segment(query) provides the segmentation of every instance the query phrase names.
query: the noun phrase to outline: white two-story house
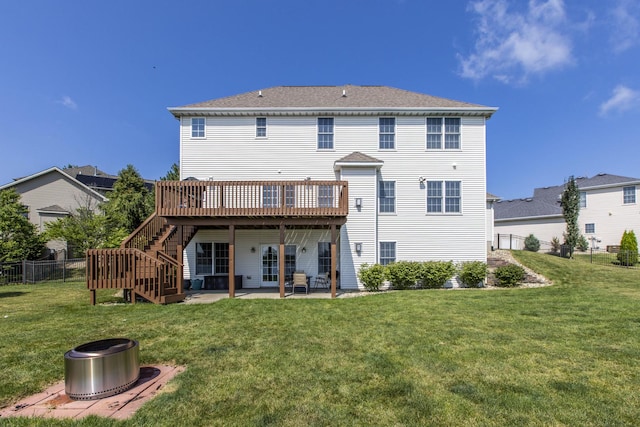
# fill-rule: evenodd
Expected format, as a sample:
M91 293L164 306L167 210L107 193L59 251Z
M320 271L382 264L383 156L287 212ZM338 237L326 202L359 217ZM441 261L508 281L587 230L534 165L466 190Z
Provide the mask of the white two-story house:
M590 177L576 177L576 183L580 192L580 209L578 221L581 233L589 242L591 247L604 249L619 245L625 230L633 230L637 235L640 231L640 211L636 194L640 179L603 173ZM510 238L510 234L523 237L533 234L541 241L549 242L555 237L563 243L563 234L567 229L560 202L565 185L557 185L534 189L533 197L500 201L494 204L495 216L494 232L500 236L499 245L506 248L521 249L522 240Z
M181 182L158 182L156 197L156 215L171 225L179 228L182 255L178 255L184 279L209 279L228 288L232 297L236 288L279 288L282 297L289 277L296 271L303 271L311 278L328 273L333 296L336 288L359 289L357 273L362 264L386 264L400 260L451 260L457 262L486 259L487 237L486 148L486 122L497 109L383 86L344 86L275 87L169 109L179 122Z

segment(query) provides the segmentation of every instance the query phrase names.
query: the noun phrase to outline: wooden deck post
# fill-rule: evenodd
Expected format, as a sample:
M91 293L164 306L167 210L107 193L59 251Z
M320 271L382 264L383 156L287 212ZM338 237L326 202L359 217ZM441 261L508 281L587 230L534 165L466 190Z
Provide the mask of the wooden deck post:
M279 269L279 282L280 298L285 298L285 227L282 222L279 227L279 253L278 257Z
M235 298L235 225L229 225L229 276L228 280L229 286L229 298Z
M95 289L91 289L90 292L90 301L91 305L96 305L96 291Z
M337 237L336 226L334 223L331 227L331 298L336 298L337 278L336 270L337 268L337 252L336 243Z
M184 293L184 287L183 289L184 284L183 275L184 275L183 270L184 270L183 263L183 248L180 243L176 248L177 253L176 257L179 264L179 268L177 272L177 288L178 294ZM182 232L179 233L182 235ZM182 229L182 227L179 228Z

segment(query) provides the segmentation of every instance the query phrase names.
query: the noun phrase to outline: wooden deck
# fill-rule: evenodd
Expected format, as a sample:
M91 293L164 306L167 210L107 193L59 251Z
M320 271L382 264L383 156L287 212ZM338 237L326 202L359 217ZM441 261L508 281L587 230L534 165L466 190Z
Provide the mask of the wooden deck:
M95 290L100 289L130 289L133 303L137 295L155 303L164 304L183 300L185 296L182 283L183 269L182 251L200 227L224 227L229 229L229 243L230 247L229 272L235 271L235 259L234 252L236 227L267 228L277 227L280 231L280 270L284 271L284 227L325 227L331 230L332 277L331 296L336 297L336 229L346 222L348 211L348 183L344 181L209 181L186 180L182 181L160 181L156 183L156 211L116 249L92 249L87 252L87 286L91 293L91 301L95 305ZM229 294L232 298L235 294L234 280L230 280ZM280 279L280 296L284 298L284 279Z
M348 183L344 181L312 181L161 181L156 184L156 213L162 217L280 217L346 217L348 213Z

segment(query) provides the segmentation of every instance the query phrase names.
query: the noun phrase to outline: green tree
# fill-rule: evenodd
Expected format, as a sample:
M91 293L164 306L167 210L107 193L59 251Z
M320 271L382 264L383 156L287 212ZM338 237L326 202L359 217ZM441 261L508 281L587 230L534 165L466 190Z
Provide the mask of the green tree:
M571 176L565 187L561 197L561 204L563 213L566 223L566 232L564 233L565 245L567 245L569 249L569 258L572 258L574 250L578 243L580 236L581 236L578 224L578 219L580 207L580 194L575 180L573 176Z
M145 182L135 168L131 165L127 165L127 167L119 172L117 181L115 183L112 192L108 195L109 199L103 206L109 225L112 230L123 229L130 233L136 229L154 210L154 195L145 186Z
M161 181L179 181L180 179L180 171L179 167L177 163L174 163L169 170L166 175L160 178Z
M69 246L75 250L84 254L87 249L117 247L123 239L127 236L127 232L122 228L118 228L114 229L110 226L106 216L101 213L98 209L92 209L88 206L82 206L71 215L46 224L46 236L50 239L58 239L66 241Z
M13 189L9 189L0 191L0 262L17 261L25 259L36 259L41 256L45 247L45 241L43 236L38 233L36 227L28 219L28 208L21 204L20 199L20 195Z
M637 239L633 230L627 231L625 230L622 237L620 245L620 249L617 255L617 258L622 265L628 266L635 265L638 261L638 246Z

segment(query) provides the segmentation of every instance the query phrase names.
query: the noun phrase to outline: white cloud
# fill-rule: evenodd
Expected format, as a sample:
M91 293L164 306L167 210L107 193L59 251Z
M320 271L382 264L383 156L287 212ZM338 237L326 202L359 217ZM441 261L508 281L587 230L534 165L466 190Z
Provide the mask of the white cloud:
M613 110L623 112L640 106L640 91L633 90L623 85L617 85L614 89L611 97L600 105L600 115L603 116Z
M513 12L509 10L509 2L505 0L481 0L470 3L469 9L479 16L477 31L478 36L475 46L475 52L466 57L459 55L462 77L479 80L488 76L505 83L517 82L521 83L526 82L529 76L561 68L573 62L571 41L567 29L567 22L563 0L549 0L541 2L534 0L530 0L526 12Z
M56 101L58 103L70 109L75 110L77 109L77 105L75 101L73 101L70 97L65 95L60 100Z
M640 44L640 4L635 0L619 0L618 5L609 12L612 18L612 27L610 41L612 45L614 52L619 53L623 52L635 46Z

